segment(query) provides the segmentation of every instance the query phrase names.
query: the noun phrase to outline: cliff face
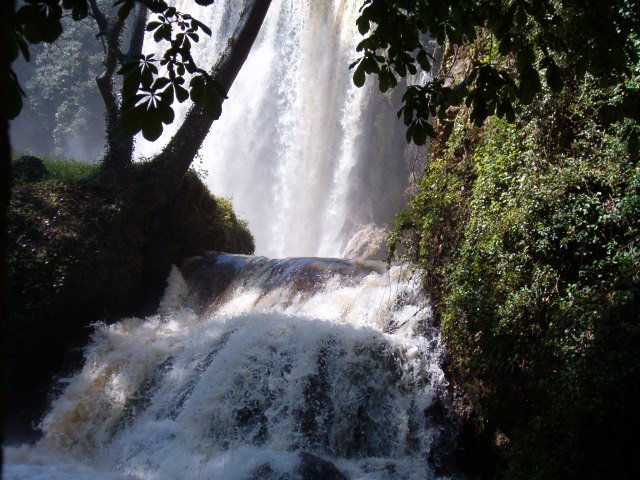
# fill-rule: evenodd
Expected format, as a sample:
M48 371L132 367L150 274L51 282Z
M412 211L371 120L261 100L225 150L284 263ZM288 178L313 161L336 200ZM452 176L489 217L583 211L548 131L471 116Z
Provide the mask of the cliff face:
M487 478L527 479L534 478L637 478L640 467L637 457L640 418L636 405L639 392L640 340L640 157L627 142L624 133L628 123L608 104L617 91L594 81L567 79L563 92L544 91L529 105L517 105L513 124L492 115L480 128L471 119L472 106L451 107L445 118L433 120L438 137L430 146L430 157L414 196L397 218L390 246L424 268L423 285L430 297L447 347L447 374L461 414L470 421L465 430L468 460ZM453 75L467 67L466 52L444 57ZM494 58L506 68L513 68L512 59Z
M77 176L48 171L32 159L29 165L17 161L13 196L9 210L9 250L10 314L4 346L6 399L5 418L6 437L9 441L32 438L36 433L31 425L43 411L53 377L69 371L81 358L81 349L91 333L92 322L113 320L124 316L141 315L155 310L171 265L203 250L218 250L236 253L253 253L253 239L245 224L237 219L228 200L214 198L195 174L187 175L177 196L152 214L143 216L124 197L122 191L115 191L93 180L90 169Z

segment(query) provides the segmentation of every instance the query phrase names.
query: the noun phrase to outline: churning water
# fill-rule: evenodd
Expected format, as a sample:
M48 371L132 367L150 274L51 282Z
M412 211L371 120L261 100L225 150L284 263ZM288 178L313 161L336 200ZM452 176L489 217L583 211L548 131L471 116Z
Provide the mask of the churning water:
M441 402L443 375L438 365L441 349L430 320L429 308L421 303L414 277L397 266L386 272L382 264L311 258L272 260L261 257L210 254L190 260L180 271L174 268L158 315L145 319L127 319L110 326L99 326L87 351L84 368L71 378L41 425L45 436L35 447L7 448L7 478L238 479L435 479L434 460L446 445L448 432Z

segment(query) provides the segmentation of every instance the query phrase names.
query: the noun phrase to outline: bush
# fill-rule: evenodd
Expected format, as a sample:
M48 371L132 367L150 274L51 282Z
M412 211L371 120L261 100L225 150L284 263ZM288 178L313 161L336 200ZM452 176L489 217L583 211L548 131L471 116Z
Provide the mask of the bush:
M628 155L622 133L624 126L614 122L606 128L598 116L598 99L611 93L588 84L568 89L561 95L549 95L522 112L517 126L493 118L467 149L468 166L448 149L441 149L428 167L417 195L398 219L395 242L402 237L426 271L425 287L436 300L436 314L442 318L444 338L448 346L449 376L473 406L475 421L492 434L499 457L499 477L515 479L550 478L636 478L640 470L638 432L640 418L636 403L640 395L640 171L637 156ZM456 129L466 122L459 116ZM453 136L452 147L461 142Z

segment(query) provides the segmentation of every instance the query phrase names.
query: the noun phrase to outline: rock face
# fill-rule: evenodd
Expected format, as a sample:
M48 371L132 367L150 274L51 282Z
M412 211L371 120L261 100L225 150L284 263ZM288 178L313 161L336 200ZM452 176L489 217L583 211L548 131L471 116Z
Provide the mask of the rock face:
M332 463L308 452L302 452L298 453L299 461L298 465L293 476L287 473L283 474L276 473L272 467L267 463L261 465L253 470L247 480L347 480L346 476Z
M361 227L350 239L344 249L343 253L343 257L351 259L380 260L385 260L387 253L387 229L381 227L374 224L368 224Z
M213 249L247 254L253 252L253 240L245 225L236 218L228 202L214 198L195 175L188 174L178 194L171 202L144 218L123 200L120 193L89 180L78 182L47 179L40 160L33 157L23 158L17 164L13 196L8 213L9 227L8 263L10 316L3 336L5 401L5 439L9 441L27 440L36 435L33 425L44 411L53 378L74 368L81 359L81 348L86 342L95 321L110 321L126 316L155 312L172 264L203 250Z
M307 452L303 452L299 453L300 461L297 472L300 476L300 480L347 480L347 477L337 469L337 468L333 463L329 462Z

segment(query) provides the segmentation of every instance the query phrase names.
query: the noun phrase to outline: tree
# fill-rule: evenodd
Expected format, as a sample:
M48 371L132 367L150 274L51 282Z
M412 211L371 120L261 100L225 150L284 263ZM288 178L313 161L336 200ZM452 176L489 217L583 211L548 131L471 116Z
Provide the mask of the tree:
M109 14L101 0L28 0L15 12L5 1L0 12L3 28L1 85L4 96L0 105L2 161L2 261L6 264L6 216L11 162L6 119L19 114L22 93L16 75L9 68L20 52L29 59L29 43L55 42L62 30L61 17L68 11L76 21L91 16L96 22L105 47L104 69L96 81L107 110L107 147L99 175L75 184L44 181L32 187L64 191L55 201L58 213L71 201L75 210L66 217L81 225L75 237L83 240L66 255L57 256L60 265L74 270L64 288L49 281L37 287L46 298L35 307L20 311L16 304L24 305L18 268L29 287L37 285L37 274L25 263L11 259L12 286L11 319L6 319L7 297L6 267L1 269L3 322L4 379L7 387L3 400L10 415L4 418L29 435L34 413L44 406L43 394L53 373L59 371L68 355L87 339L85 325L98 317L111 319L151 308L164 286L162 281L171 264L181 262L185 257L217 243L249 252L253 241L244 228L236 228L230 239L221 219L226 208L207 194L206 187L194 177L185 175L213 121L220 115L222 102L247 57L269 7L270 0L247 0L233 35L215 65L204 71L190 57L190 42L197 40L197 33L210 33L204 24L167 6L162 0L121 0L118 15ZM148 138L158 138L164 125L174 120L173 101L184 102L190 97L194 101L180 129L159 156L141 165L132 166L133 135L140 130ZM59 306L60 311L44 319L40 309L64 290L84 299ZM141 54L145 29L154 32L154 37L167 45L161 59ZM197 211L198 223L174 221L184 210ZM84 274L100 269L97 282L82 280ZM131 36L123 48L125 20L129 19ZM60 246L53 228L47 239ZM90 244L92 259L86 259L84 248ZM122 89L118 92L117 74L123 75ZM76 294L82 284L89 286L85 294ZM155 15L160 20L146 24L147 18ZM107 206L90 213L93 204ZM105 296L99 284L108 282ZM234 216L231 228L240 227ZM196 232L193 239L181 234Z
M10 197L11 151L9 137L8 113L6 109L6 104L3 100L0 104L0 334L5 338L8 312L8 283L6 263L7 239L7 210ZM10 38L10 28L15 4L13 0L3 2L0 6L0 87L1 91L7 91L9 86L7 81L10 77L11 52L8 47ZM0 404L0 408L5 409L4 396ZM4 425L0 425L4 431Z
M563 89L563 79L590 75L603 85L619 85L619 96L610 104L618 116L640 122L640 90L635 86L628 85L632 66L638 62L640 53L636 43L640 35L640 4L631 0L598 1L554 0L467 0L443 2L436 0L365 0L357 21L359 30L366 37L357 47L363 56L352 65L355 85L363 85L367 75L376 74L382 92L398 85L398 78L416 74L419 68L429 72L434 62L430 46L434 39L437 44L462 49L471 46L480 32L487 32L495 41L501 63L494 59L474 58L471 67L463 78L452 84L447 72L440 72L423 85L417 84L408 87L403 97L404 105L398 114L407 126L407 139L421 145L436 134L430 122L433 117L446 118L448 108L464 104L472 108L471 118L479 127L491 114L514 122L516 102L528 105L543 88L542 76L551 90L557 92ZM640 131L636 125L630 125L626 133L630 149L637 151L640 146Z
M103 180L129 186L135 191L145 190L145 205L152 207L149 198L163 203L175 193L214 120L220 117L222 104L243 63L246 59L268 9L270 1L247 0L235 30L220 58L208 71L201 68L191 56L191 44L200 40L200 34L211 35L209 28L198 20L171 7L163 0L117 0L113 6L120 6L115 16L96 0L31 0L16 11L12 40L12 61L20 53L29 60L29 43L54 42L62 32L61 18L68 11L74 20L81 20L89 16L94 19L104 46L104 71L95 79L106 108L106 147L102 162ZM182 103L190 98L194 102L182 125L165 150L146 166L152 174L131 178L134 135L140 132L149 140L156 140L163 132L163 126L174 121L173 105L175 101ZM6 117L13 118L20 112L23 94L14 72L10 71ZM153 32L154 40L166 46L161 58L142 54L145 31ZM122 47L126 23L131 31L126 52ZM118 93L116 74L123 75L122 88ZM200 5L210 5L213 0L196 0ZM142 181L152 175L154 181Z

